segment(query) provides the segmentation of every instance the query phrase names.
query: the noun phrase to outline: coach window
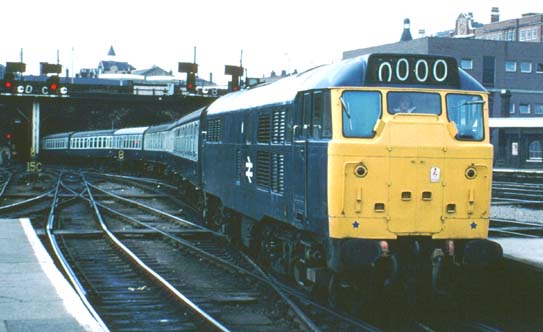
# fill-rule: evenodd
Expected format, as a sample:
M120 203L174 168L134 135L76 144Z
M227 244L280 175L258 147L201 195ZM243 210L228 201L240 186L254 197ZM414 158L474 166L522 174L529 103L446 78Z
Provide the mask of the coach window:
M454 123L458 131L456 137L459 140L482 140L484 136L483 121L483 108L484 102L480 96L453 94L449 94L447 97L447 110L449 121Z
M367 91L345 91L340 98L342 107L343 127L343 135L346 137L353 137L370 138L374 136L374 128L378 119L382 116L381 95L379 92Z

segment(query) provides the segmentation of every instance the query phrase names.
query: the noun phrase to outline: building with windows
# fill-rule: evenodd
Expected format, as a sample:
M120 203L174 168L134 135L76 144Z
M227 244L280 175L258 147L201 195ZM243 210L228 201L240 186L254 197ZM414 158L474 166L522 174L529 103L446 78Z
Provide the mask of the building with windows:
M491 140L494 145L496 167L532 168L543 169L543 43L541 39L541 29L543 25L543 14L523 15L521 19L499 22L499 14L493 9L491 23L479 27L479 23L467 22L459 24L458 20L473 20L472 15L462 15L458 17L455 31L448 34L452 38L428 37L342 52L345 59L368 53L413 53L451 56L456 58L460 67L484 85L489 92L489 101ZM507 40L510 30L513 34L512 39ZM499 33L502 37L494 38Z
M521 18L502 21L499 21L499 13L498 8L494 7L491 16L491 23L474 30L474 38L479 39L505 41L509 41L530 42L539 43L543 42L542 34L543 20L543 14L539 13L530 13L524 14Z

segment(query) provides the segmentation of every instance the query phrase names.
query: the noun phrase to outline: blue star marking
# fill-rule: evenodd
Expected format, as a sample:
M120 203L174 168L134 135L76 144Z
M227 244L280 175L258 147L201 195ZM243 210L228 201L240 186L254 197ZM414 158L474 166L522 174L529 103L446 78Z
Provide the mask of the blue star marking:
M356 220L355 223L354 221L352 225L353 227L353 228L357 229L359 226L359 224Z
M470 224L472 230L477 228L477 224L478 223L472 222L471 226Z

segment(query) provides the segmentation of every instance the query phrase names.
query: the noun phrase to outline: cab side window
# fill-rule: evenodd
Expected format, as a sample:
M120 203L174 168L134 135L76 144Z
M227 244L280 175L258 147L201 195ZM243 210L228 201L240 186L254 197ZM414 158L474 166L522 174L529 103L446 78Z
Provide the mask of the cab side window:
M301 136L305 138L331 138L332 134L331 125L331 118L330 97L328 91L313 91L309 92L305 92L302 97L302 117Z

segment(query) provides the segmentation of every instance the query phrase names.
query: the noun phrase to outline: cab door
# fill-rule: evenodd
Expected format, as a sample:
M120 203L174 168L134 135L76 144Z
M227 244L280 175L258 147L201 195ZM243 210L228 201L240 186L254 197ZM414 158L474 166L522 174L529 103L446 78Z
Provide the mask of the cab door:
M328 213L327 194L328 144L331 137L330 102L329 92L325 90L316 90L308 92L301 93L296 100L295 114L292 128L293 132L292 155L291 155L293 167L292 172L294 221L298 223L304 223L303 228L318 232L327 229Z
M293 199L293 205L292 209L293 213L293 221L296 223L305 223L308 214L307 201L307 191L308 143L308 130L310 121L312 100L309 92L299 94L296 98L293 117L292 131L291 174L291 180Z

